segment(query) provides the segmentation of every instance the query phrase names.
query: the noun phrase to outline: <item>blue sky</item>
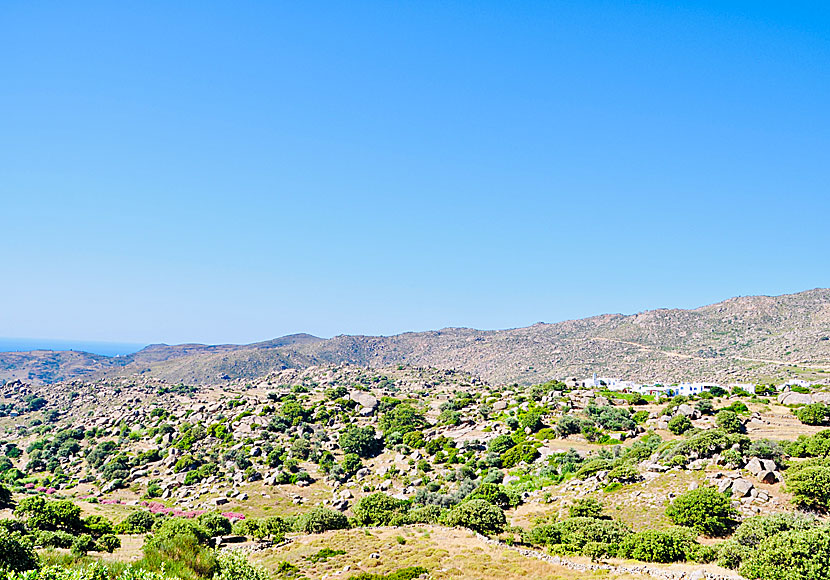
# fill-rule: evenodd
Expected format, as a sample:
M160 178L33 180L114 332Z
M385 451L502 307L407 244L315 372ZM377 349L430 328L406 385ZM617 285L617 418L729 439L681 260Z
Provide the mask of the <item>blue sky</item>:
M830 9L826 3L763 2L424 2L5 2L0 5L0 209L3 282L0 286L0 335L129 342L250 342L293 332L386 334L451 326L504 328L612 312L628 313L658 307L694 307L736 295L785 293L830 285L827 221L830 210Z

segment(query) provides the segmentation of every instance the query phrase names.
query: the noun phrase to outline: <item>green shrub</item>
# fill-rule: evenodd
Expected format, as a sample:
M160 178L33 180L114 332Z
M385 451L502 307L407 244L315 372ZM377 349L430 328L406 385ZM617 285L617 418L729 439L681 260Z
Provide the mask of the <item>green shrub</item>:
M94 538L98 538L104 535L114 533L114 528L110 520L102 516L93 514L82 520L83 529Z
M12 533L0 528L0 572L14 571L20 572L39 568L39 560L37 555L27 538L17 533Z
M687 416L682 414L678 414L671 419L668 423L668 428L673 434L680 435L684 433L689 430L692 426L691 420Z
M146 511L137 511L129 514L126 519L119 523L115 528L118 533L125 534L141 534L150 532L156 520L155 516L151 513Z
M575 517L594 518L601 518L604 509L602 503L595 499L596 498L587 498L579 499L569 506L569 516L573 518Z
M91 535L87 534L82 534L74 538L71 547L71 553L75 556L85 556L89 551L93 551L97 549L97 544Z
M231 534L232 530L232 525L228 518L218 513L212 512L208 512L198 516L197 521L200 526L206 531L208 536L211 537L223 536Z
M813 403L800 408L795 411L795 415L803 424L815 426L824 424L830 414L827 406L821 403Z
M348 518L341 513L324 507L315 507L298 517L295 524L295 530L300 532L309 533L321 533L328 530L347 529L349 528Z
M271 576L266 570L258 566L252 565L247 559L243 553L237 551L225 550L221 550L216 555L218 570L211 580L270 580Z
M715 416L716 425L721 429L728 433L738 433L742 431L743 425L738 415L734 411L728 410L720 410Z
M511 499L502 485L491 483L482 483L466 498L469 500L478 499L482 499L502 509L507 509L512 507Z
M382 440L377 439L374 427L371 426L359 427L352 425L344 429L339 436L338 442L344 453L353 453L363 458L367 458L372 457L381 451L383 447Z
M96 550L111 553L117 549L121 547L121 541L116 535L112 534L106 534L97 539L97 543Z
M15 507L15 503L14 503L11 490L7 487L1 484L0 485L0 509L10 509Z
M140 562L147 569L168 571L184 580L191 580L197 578L211 578L217 570L218 564L215 551L203 545L208 539L208 533L194 522L180 518L173 518L162 522L152 537L148 537L143 547L144 557Z
M30 496L21 500L15 510L15 514L25 520L26 524L30 529L41 530L62 530L72 532L76 532L82 529L83 525L80 516L80 508L68 500L48 501L41 496Z
M75 535L62 531L39 531L34 534L34 540L37 546L70 549L75 538Z
M744 559L748 558L762 541L777 534L787 531L808 529L819 525L815 517L796 514L783 513L766 516L757 516L746 519L739 525L730 539L721 544L718 555L718 565L732 569L737 569Z
M610 471L613 467L613 463L606 459L595 457L596 458L589 459L583 462L578 470L576 471L575 476L580 479L585 479L601 471Z
M510 435L500 435L491 440L488 445L488 451L501 455L515 446L517 444Z
M388 525L397 517L406 512L409 505L407 501L394 498L381 492L377 492L360 499L355 505L353 509L355 519L360 525L369 526L379 526Z
M616 545L631 533L624 523L613 520L604 520L592 518L575 517L566 519L558 523L561 543L579 551L589 542L596 542Z
M830 508L830 459L823 458L819 459L811 459L791 467L785 472L786 487L793 497L793 503L800 508L809 509L825 512Z
M675 524L692 528L702 534L709 536L723 536L733 529L737 523L738 513L732 506L730 498L711 487L702 487L682 494L667 508L666 514Z
M687 556L695 542L688 531L676 529L672 530L646 530L634 533L625 538L620 545L618 553L619 557L634 559L649 562L656 562L665 563L682 561L686 560Z
M501 455L501 462L503 467L510 468L522 462L531 463L537 459L540 455L536 447L529 443L523 443L515 446Z
M641 478L640 472L632 465L625 463L621 463L608 472L608 476L609 480L621 483L629 483L637 481Z
M464 527L485 535L501 533L506 525L506 518L502 509L482 499L475 499L456 506L445 515L446 525Z
M830 528L823 526L800 530L793 530L776 534L763 540L740 568L740 574L749 579L776 580L830 580L830 568L827 564L830 560Z

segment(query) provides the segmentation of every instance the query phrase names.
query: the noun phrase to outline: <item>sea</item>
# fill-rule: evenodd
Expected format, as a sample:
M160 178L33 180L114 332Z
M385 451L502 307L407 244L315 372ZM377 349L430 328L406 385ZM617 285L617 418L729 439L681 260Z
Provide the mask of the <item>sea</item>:
M36 350L79 351L108 356L121 356L134 353L147 346L139 343L128 343L95 341L52 339L18 338L0 338L0 352L27 351Z

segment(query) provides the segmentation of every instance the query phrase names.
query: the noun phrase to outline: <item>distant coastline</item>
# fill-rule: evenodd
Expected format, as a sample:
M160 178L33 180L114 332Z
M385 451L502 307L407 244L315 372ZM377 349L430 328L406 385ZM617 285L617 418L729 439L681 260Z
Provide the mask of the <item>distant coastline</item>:
M22 338L12 338L0 337L0 352L23 352L35 350L79 351L108 356L114 356L132 354L147 346L140 343L127 343L77 340Z

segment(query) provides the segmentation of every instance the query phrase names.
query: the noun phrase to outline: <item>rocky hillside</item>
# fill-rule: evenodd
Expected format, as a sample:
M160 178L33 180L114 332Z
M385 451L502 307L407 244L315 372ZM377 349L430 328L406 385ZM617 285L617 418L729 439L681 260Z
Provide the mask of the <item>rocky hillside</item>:
M108 358L88 355L86 361L75 360L83 354L67 357L44 353L0 355L0 378L18 378L46 382L78 376L124 375L141 374L170 381L193 383L212 383L241 378L255 378L281 369L323 364L352 364L373 367L404 364L462 370L494 382L535 383L558 377L583 376L594 372L646 381L657 380L675 381L702 378L725 381L777 379L797 376L816 379L830 377L830 289L817 289L790 295L741 297L691 310L661 309L630 315L613 314L507 330L491 331L457 328L384 337L342 335L326 340L302 334L250 345L205 345L152 346L128 357Z

